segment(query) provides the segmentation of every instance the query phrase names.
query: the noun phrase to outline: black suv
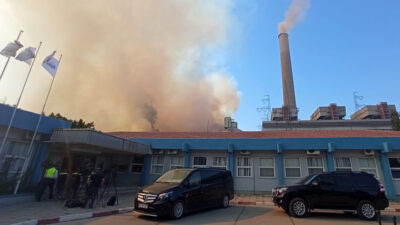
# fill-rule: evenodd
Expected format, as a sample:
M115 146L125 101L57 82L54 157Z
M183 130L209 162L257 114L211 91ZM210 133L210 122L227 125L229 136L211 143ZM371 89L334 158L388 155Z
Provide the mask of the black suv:
M382 210L389 206L388 200L385 195L385 188L375 179L373 175L363 172L330 172L319 174L311 175L303 179L295 185L284 187L280 187L272 190L273 198L273 202L280 207L282 207L286 212L295 217L303 217L307 215L310 210L315 209L356 210L360 218L370 220L375 219L377 210Z
M218 206L225 207L229 207L229 201L234 197L232 176L230 171L224 169L210 168L199 168L195 169L189 168L178 169L170 170L157 179L154 183L139 190L138 195L134 203L135 212L142 215L153 216L169 216L176 219L182 217L184 213Z

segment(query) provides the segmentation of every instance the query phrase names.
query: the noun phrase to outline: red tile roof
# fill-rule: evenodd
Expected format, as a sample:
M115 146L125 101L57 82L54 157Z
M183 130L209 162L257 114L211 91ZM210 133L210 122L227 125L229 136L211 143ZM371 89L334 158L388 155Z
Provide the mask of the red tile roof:
M257 131L227 132L109 132L108 134L119 137L124 138L153 138L151 139L160 138L214 138L218 139L231 138L324 138L347 137L400 137L400 131L367 130L297 130L293 131Z

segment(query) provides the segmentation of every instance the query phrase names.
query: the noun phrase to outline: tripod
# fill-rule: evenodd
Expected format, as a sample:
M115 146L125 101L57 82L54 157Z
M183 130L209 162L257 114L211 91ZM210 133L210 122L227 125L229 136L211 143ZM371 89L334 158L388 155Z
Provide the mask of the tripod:
M105 184L104 188L99 196L98 203L102 202L101 203L103 208L105 207L107 203L109 198L106 197L111 195L109 194L114 194L117 205L119 204L118 198L117 187L115 177L116 179L116 172L113 168L113 170L111 170L109 175L107 179L105 180ZM111 192L113 191L114 193ZM111 190L112 189L114 190Z

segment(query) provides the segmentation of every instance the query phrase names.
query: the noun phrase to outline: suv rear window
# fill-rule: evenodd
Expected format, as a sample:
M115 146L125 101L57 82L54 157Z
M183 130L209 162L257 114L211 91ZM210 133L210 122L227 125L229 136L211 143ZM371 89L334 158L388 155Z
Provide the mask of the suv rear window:
M357 174L353 176L355 177L354 178L356 185L361 186L367 186L374 185L378 185L378 181L371 175L363 174Z

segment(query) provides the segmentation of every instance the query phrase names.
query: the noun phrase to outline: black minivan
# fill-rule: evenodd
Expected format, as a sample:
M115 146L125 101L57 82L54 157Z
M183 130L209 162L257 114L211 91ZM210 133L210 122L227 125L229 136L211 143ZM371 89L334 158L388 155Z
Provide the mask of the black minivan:
M371 220L375 218L377 210L382 210L389 206L388 199L386 198L384 186L377 181L372 174L361 172L326 172L328 173L317 174L306 177L294 185L283 187L279 187L272 190L273 198L273 202L284 209L289 214L296 217L305 217L311 209L330 209L348 211L357 211L358 215L363 219Z
M134 212L142 215L153 216L169 216L176 219L182 217L185 213L212 207L228 207L230 201L234 196L232 175L230 171L225 169L211 168L181 168L167 171L152 184L143 188L139 191L134 203Z

